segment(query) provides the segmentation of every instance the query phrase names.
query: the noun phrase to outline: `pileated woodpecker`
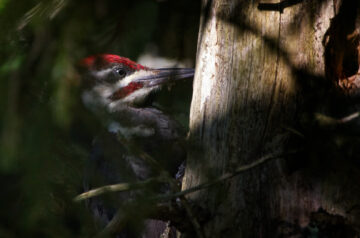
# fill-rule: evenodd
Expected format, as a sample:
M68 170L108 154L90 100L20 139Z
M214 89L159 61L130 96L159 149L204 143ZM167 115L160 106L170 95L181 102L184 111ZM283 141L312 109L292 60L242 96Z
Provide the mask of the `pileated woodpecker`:
M126 182L146 179L156 174L147 163L130 151L119 137L133 144L141 151L147 153L172 175L176 173L186 154L182 142L185 135L183 128L172 118L148 103L149 96L160 89L164 85L181 79L190 78L194 75L194 69L184 68L170 68L152 69L134 62L126 58L115 55L104 54L87 57L80 62L80 70L83 88L82 99L86 107L93 111L103 125L104 129L97 137L93 144L90 167L87 171L86 180L86 188L122 182ZM108 223L114 215L116 205L106 205L103 198L96 198L91 201L89 205L96 216L103 223ZM127 199L133 198L128 194L117 195L115 200L120 203ZM153 233L142 237L155 237ZM145 231L146 234L153 231Z

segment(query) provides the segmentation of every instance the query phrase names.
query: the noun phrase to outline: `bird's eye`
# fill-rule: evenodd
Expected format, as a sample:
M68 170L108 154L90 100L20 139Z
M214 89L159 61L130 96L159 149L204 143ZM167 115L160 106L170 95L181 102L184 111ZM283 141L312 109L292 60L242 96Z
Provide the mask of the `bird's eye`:
M122 77L126 76L126 70L122 68L118 68L117 70L116 68L116 73L120 76Z

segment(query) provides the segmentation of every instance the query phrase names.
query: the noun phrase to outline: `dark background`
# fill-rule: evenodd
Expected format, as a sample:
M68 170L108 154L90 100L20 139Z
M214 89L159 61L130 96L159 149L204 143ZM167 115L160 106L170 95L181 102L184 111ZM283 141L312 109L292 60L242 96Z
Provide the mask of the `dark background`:
M164 58L183 63L187 67L194 67L200 11L200 1L188 0L123 0L119 1L93 0L15 1L5 0L0 2L0 81L0 212L0 237L87 237L95 232L92 217L83 204L72 202L73 198L82 191L82 178L84 166L88 158L90 145L98 124L96 120L82 105L79 92L79 77L74 66L81 58L98 53L109 53L116 54L136 60L143 54ZM188 81L174 87L172 91L164 90L156 99L157 104L178 118L185 127L187 124L192 82Z

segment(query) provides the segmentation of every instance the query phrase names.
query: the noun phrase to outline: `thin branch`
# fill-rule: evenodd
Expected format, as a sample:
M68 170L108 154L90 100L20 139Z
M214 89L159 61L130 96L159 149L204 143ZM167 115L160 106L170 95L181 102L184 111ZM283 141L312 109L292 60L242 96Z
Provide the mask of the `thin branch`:
M155 179L149 179L144 181L133 183L122 183L110 185L103 186L95 189L90 190L79 195L74 198L74 201L77 202L87 199L97 196L107 193L112 192L122 192L136 189L140 189L147 186L151 183L157 180Z
M287 130L292 133L300 137L305 138L305 135L300 132L297 130L293 128L285 126L282 127L286 130Z
M153 199L160 200L167 200L175 198L182 196L213 186L213 185L234 177L244 172L257 167L271 160L283 157L285 154L276 155L272 154L269 154L247 165L241 166L237 168L234 172L225 174L216 179L185 190L181 191L177 193L171 194L160 195ZM290 152L286 154L291 154L296 152L298 151L293 151L295 152Z
M338 119L338 122L341 123L346 123L351 121L360 116L360 112L356 112L340 119Z
M205 183L199 185L176 193L161 195L154 197L153 200L168 200L180 197L209 187L215 184L231 178L241 173L254 168L263 164L273 159L279 158L284 155L277 155L269 154L247 165L241 166L236 169L233 173L227 173L216 179L209 182ZM110 185L105 186L90 190L79 195L74 198L74 201L80 201L101 195L105 193L112 192L121 192L130 190L135 189L139 189L145 187L149 184L155 181L160 181L157 179L152 178L141 182L133 183L122 183Z
M324 115L325 114L315 113L315 120L318 121L319 124L323 126L334 126L344 124L352 121L360 116L360 112L356 112L349 115L339 119Z

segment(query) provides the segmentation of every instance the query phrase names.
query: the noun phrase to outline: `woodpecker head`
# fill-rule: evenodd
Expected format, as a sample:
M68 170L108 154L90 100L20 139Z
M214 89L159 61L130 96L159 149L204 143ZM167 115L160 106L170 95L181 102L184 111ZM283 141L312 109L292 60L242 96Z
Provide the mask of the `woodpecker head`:
M82 60L79 65L79 70L83 77L83 81L82 85L84 86L83 100L86 105L92 107L96 106L105 107L110 111L116 111L117 108L125 106L134 106L141 105L153 91L160 89L162 85L181 79L190 78L194 75L194 69L184 68L170 68L152 69L134 62L126 58L115 55L105 54L90 56Z

